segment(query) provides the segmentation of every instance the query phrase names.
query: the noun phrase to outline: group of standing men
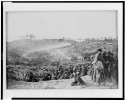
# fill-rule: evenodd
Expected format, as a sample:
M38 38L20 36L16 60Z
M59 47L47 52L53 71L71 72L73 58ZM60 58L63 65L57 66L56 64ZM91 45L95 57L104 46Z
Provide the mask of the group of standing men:
M113 53L109 52L111 51L107 52L102 52L102 49L98 49L96 53L93 57L92 62L93 70L91 72L92 79L95 83L96 85L100 85L100 82L103 81L109 80L111 81L113 80L113 76L117 77L115 79L117 80L115 81L117 84L118 77L117 79L118 75L117 76L118 67L117 69L118 65L116 63L118 62L116 61L115 60Z
M110 51L106 52L108 51L103 52L102 49L97 49L97 50L94 55L92 55L90 56L91 62L90 66L88 66L87 71L87 73L91 76L91 80L96 84L94 85L100 85L101 82L105 82L108 81L113 82L117 84L118 84L118 57L117 53L116 55L114 54ZM81 71L80 70L76 71L78 70L74 70L75 81L71 84L72 86L80 84L81 85L85 85L85 83L80 76L82 75L80 75ZM78 69L78 66L77 68L75 67L73 68Z

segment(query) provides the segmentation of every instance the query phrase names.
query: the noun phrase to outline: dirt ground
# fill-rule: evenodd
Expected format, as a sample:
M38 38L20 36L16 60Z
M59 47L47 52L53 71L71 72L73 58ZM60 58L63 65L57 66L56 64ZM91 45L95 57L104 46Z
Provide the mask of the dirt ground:
M82 86L71 86L71 84L74 80L74 78L70 79L55 80L45 81L35 82L31 82L17 81L9 80L8 85L8 89L117 89L118 87L119 86L111 82L100 83L102 84L99 86L96 85L91 81L90 76L89 77L88 75L81 78L85 81L86 85Z

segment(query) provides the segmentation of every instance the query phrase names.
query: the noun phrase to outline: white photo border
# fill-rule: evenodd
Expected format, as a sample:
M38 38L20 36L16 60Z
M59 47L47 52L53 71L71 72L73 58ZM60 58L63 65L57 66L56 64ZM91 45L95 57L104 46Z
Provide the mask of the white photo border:
M123 51L123 36L123 3L84 3L85 2L81 3L18 3L4 2L3 5L3 35L4 39L3 44L3 82L3 98L6 99L12 98L15 97L26 97L35 98L33 97L42 98L67 98L65 97L72 98L115 98L122 98L123 94L123 54L122 55ZM119 52L118 50L119 56L118 54L119 70L119 85L118 89L78 89L56 89L34 89L35 90L27 89L17 89L13 90L9 89L6 88L6 50L6 12L15 11L83 11L85 10L89 11L89 10L93 11L98 10L104 11L102 10L116 10L117 12L117 19L118 37L118 46Z

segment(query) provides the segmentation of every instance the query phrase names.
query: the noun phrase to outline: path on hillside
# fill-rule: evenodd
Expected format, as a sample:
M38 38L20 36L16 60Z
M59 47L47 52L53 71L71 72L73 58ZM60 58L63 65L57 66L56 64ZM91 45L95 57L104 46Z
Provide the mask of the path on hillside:
M58 58L62 58L63 60L63 58L68 60L72 60L70 59L72 58L67 55L67 51L62 49L56 49L48 51L50 54L58 59Z
M65 52L60 49L59 51L59 47L60 48L68 46L71 46L71 43L57 43L59 44L49 45L42 47L36 48L38 49L31 50L23 54L23 57L26 57L27 55L27 54L37 51L46 51L51 54L56 56L60 56L70 60L71 58L65 55L64 53Z
M71 44L69 43L57 43L59 44L50 45L44 46L46 47L39 48L39 51L43 51L43 50L47 51L48 50L55 49L67 46L71 46Z
M40 49L46 51L51 55L58 59L59 58L64 58L70 60L71 60L71 57L68 57L66 54L66 50L65 52L62 48L61 50L60 48L68 46L72 46L71 45L70 43L59 43L59 44L48 46L44 48Z
M8 88L11 89L116 89L118 88L117 85L116 85L113 83L103 83L99 86L94 85L94 83L90 80L90 76L87 75L87 76L82 77L82 78L85 82L87 85L83 86L71 86L71 84L74 80L73 78L71 79L53 80L47 81L34 82L30 82L16 81L9 81L9 83Z

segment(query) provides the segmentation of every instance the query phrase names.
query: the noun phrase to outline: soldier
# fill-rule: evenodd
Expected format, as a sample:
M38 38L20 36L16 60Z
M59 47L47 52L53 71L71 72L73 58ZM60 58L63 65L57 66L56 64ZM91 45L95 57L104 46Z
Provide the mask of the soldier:
M80 76L80 73L77 71L76 70L75 77L75 81L71 83L71 86L83 85L87 85L85 83Z
M109 52L104 52L103 55L103 57L105 61L105 65L104 69L105 73L107 79L110 79L110 73L109 69L110 65L110 57L108 53Z
M74 66L70 65L70 78L73 78L73 67Z
M98 49L96 54L95 55L94 61L92 63L94 67L94 83L95 81L97 85L100 85L101 74L104 69L105 61L103 58L102 53L102 49Z
M63 78L64 70L62 66L60 66L59 69L59 78L62 79Z
M116 84L118 84L118 55L116 53L114 56L114 65L116 76Z
M116 72L117 74L118 68L117 70L117 66L115 66L115 61L113 53L112 54L109 50L108 54L109 52L110 60L109 67L110 77L111 81L115 81L114 79L115 77L116 81L117 81L116 77L117 78Z

